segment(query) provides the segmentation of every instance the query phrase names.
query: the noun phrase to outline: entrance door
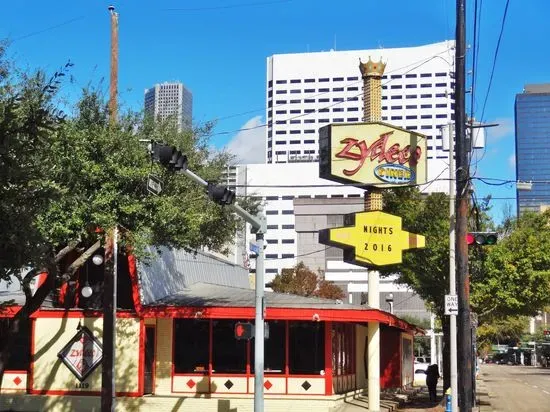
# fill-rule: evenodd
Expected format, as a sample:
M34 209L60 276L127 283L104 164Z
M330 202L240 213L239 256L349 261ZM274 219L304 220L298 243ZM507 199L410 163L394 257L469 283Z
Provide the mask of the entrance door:
M147 326L145 330L146 330L145 342L145 354L144 377L144 394L153 394L154 384L155 362L155 327L151 327Z

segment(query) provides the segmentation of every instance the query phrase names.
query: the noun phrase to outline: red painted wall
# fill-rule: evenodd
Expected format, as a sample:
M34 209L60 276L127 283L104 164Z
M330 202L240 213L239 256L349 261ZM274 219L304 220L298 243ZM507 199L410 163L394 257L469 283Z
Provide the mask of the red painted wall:
M382 389L389 388L399 388L402 386L401 381L401 352L400 347L401 331L394 328L385 327L381 325L380 345L381 349L380 368L380 381Z

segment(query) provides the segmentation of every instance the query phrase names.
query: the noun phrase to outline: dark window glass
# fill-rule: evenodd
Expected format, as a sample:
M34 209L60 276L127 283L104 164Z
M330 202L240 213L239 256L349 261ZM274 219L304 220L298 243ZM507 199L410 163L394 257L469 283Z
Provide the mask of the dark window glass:
M284 258L293 258L296 256L293 254L282 254L281 257Z
M350 122L356 122L360 120L357 118L347 118L347 121Z
M289 370L291 374L310 374L319 375L321 370L324 370L324 322L290 322L289 327Z
M266 215L277 215L279 214L278 210L267 210L266 213Z
M300 144L300 140L290 140L290 144Z
M407 100L408 99L417 98L417 95L415 94L411 95L406 95Z
M406 76L404 77L409 78L416 78L417 76L417 74L406 74Z
M431 129L431 126L427 125L423 125L422 127L421 125L421 129L425 129L423 130L427 129Z
M438 114L437 113L436 118L447 118L447 115L445 114Z
M315 123L315 119L306 119L305 118L304 123L308 124Z
M285 120L278 120L277 119L276 124L287 124L287 121Z
M291 215L293 214L293 210L282 210L282 214L285 215Z
M407 114L406 119L417 119L417 116L415 115L408 115Z
M331 100L328 98L321 98L317 100L320 100L318 101L322 103L323 102L328 102Z
M387 106L382 106L381 109L383 110L387 110Z
M278 255L276 254L267 254L264 256L268 259L277 259L278 257Z
M282 229L294 229L294 225L292 224L283 224L282 227Z
M289 92L292 94L296 94L301 92L301 90L299 89L293 89Z
M423 73L419 76L423 78L428 77L432 77L432 74L430 73Z
M434 96L436 97L439 98L443 97L446 97L446 93L438 93Z
M314 93L315 91L315 89L305 89L304 92L307 93Z
M271 80L269 80L268 85L268 87L272 87L273 83L273 81Z
M278 239L266 239L267 244L276 244L278 243Z
M321 78L320 77L319 82L327 82L331 79L327 78Z
M268 321L269 335L269 339L264 340L264 371L267 373L284 373L285 369L285 358L286 332L285 321ZM254 373L254 357L255 359L254 344L251 345L251 360L250 362L251 372ZM277 273L276 269L271 273Z
M402 118L402 116L391 116L391 120L401 120Z
M313 129L308 129L304 130L305 135L306 134L310 134L315 133L315 130Z
M446 87L447 84L445 83L436 83L435 86L438 87Z
M269 268L264 270L266 271L264 272L268 273L272 273L277 274L278 272L279 271L275 268ZM251 367L253 368L254 362L252 361ZM251 345L252 347L255 345Z
M322 113L329 112L329 109L327 108L323 108L318 110L320 111L318 112Z
M347 90L350 91L358 91L358 87L348 87Z
M290 134L300 134L300 130L292 130L291 129Z
M290 120L290 124L300 124L301 122L301 120L300 119L296 119L294 120Z
M344 122L344 118L335 118L334 117L333 122Z
M282 239L282 244L294 244L295 242L295 240L293 239Z
M428 108L432 108L432 105L430 104L422 104L421 107L423 109Z
M290 80L290 83L294 84L299 83L301 83L301 80L299 79L294 79Z
M416 109L417 107L417 105L406 105L406 109Z
M315 79L305 79L304 82L307 83L311 83L315 82Z
M276 104L286 104L287 102L287 100L276 100Z
M395 106L391 106L391 109L394 110L402 109L402 106L401 105L397 105Z
M358 80L358 77L347 77L347 80L350 81L354 81Z
M293 200L294 198L294 196L290 195L285 195L280 197L282 198L280 199L285 200Z
M321 92L329 92L329 88L319 88L318 91Z
M445 103L439 103L441 104L436 104L436 108L446 108L447 106L447 104Z
M291 112L289 113L294 114L300 114L301 110L297 109L293 109L289 111Z
M347 101L358 101L358 97L356 96L354 97L349 97L348 96Z
M336 87L338 88L333 88L333 92L340 92L344 91L344 88L342 87Z
M336 107L331 110L334 112L343 112L344 110L345 109L340 107Z
M236 321L232 320L213 320L213 356L212 363L213 373L246 373L246 340L236 340L234 329Z
M277 200L280 198L277 196L266 196L265 200Z
M278 110L277 109L276 114L287 114L287 111L285 110Z
M278 229L278 225L267 225L267 229L272 229L270 230Z
M173 343L174 357L173 361L175 373L208 373L209 359L209 320L183 319L174 319L174 341Z
M329 123L329 119L321 119L320 118L319 123Z
M299 99L295 99L297 100L290 100L290 103L293 104L298 104L302 101Z
M402 89L402 85L391 85L391 89Z
M276 84L285 84L288 82L285 80L278 80L277 79Z
M332 79L334 80L332 81L342 81L345 79L342 77L337 77Z
M394 100L398 100L402 99L402 96L400 95L395 95L390 97L392 98L390 99Z
M333 100L332 98L333 102L343 102L344 100L344 98L333 98Z
M391 79L398 79L402 78L402 75L397 74L395 75L391 75Z
M304 143L307 144L311 144L315 143L315 140L304 140Z
M446 73L444 72L438 72L440 73L436 73L435 76L438 77L442 77L446 76Z
M285 140L279 140L275 141L275 144L278 145L282 145L287 144L287 141Z
M278 90L277 89L276 94L287 94L287 90Z
M315 109L304 109L304 113L311 113L315 112Z
M415 84L407 84L406 87L408 89L413 88L417 88L417 85Z
M431 119L432 117L432 115L430 114L426 114L428 115L421 115L421 119Z
M349 107L348 106L347 111L358 111L358 108L356 107Z
M427 83L425 84L421 84L420 87L423 88L427 88L432 86L431 84Z
M279 130L274 134L279 135L287 134L286 133L286 131L284 130Z

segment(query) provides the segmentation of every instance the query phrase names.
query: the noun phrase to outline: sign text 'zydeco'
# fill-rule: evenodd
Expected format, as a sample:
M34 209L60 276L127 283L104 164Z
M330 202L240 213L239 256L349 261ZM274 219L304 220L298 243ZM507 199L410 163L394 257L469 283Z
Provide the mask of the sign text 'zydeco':
M319 230L319 243L337 247L344 249L344 262L369 267L383 266L401 263L403 250L425 247L425 237L402 230L402 221L400 217L379 211L353 213L345 216L344 227Z
M78 331L62 350L57 355L63 362L80 381L84 381L89 374L98 366L102 359L102 345L94 336L92 332L86 327L81 327Z
M427 169L426 136L381 122L333 124L320 128L319 136L320 177L326 179L343 183L381 187L391 187L424 184L427 180Z

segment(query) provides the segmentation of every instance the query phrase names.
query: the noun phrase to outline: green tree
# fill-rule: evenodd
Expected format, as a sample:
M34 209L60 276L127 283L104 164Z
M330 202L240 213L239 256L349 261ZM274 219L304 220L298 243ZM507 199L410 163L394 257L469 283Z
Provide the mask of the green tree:
M341 288L336 285L332 282L325 280L321 272L316 273L307 267L303 262L300 262L292 268L282 269L281 273L276 275L272 281L271 286L274 292L292 294L309 297L318 297L330 299L343 299L345 295Z
M190 168L207 180L217 180L230 159L230 155L211 151L208 138L212 125L208 124L192 131L178 132L173 122L158 123L145 121L138 114L126 113L114 124L109 124L105 102L99 93L85 90L73 114L68 117L58 110L58 91L70 63L48 80L41 72L30 75L9 72L0 77L0 279L9 280L16 276L21 283L26 296L26 302L16 315L9 333L16 334L28 321L30 315L39 308L46 297L62 284L73 279L77 270L100 246L105 237L95 229L123 228L124 234L120 250L131 248L133 253L143 257L144 245L164 245L169 247L190 249L206 247L212 250L221 250L232 240L238 221L231 212L209 201L203 189L181 176L171 174L152 162L142 139L154 139L175 145L188 155ZM149 172L160 176L165 184L160 196L149 195L144 187ZM0 342L0 380L11 349L11 338ZM46 280L33 295L29 283L38 272L47 272ZM30 268L25 275L21 268Z
M550 210L540 214L524 213L515 223L512 230L495 245L490 247L479 248L475 252L480 259L471 272L473 286L471 297L472 308L479 314L481 324L490 322L494 319L505 319L510 316L533 316L540 310L550 304Z

